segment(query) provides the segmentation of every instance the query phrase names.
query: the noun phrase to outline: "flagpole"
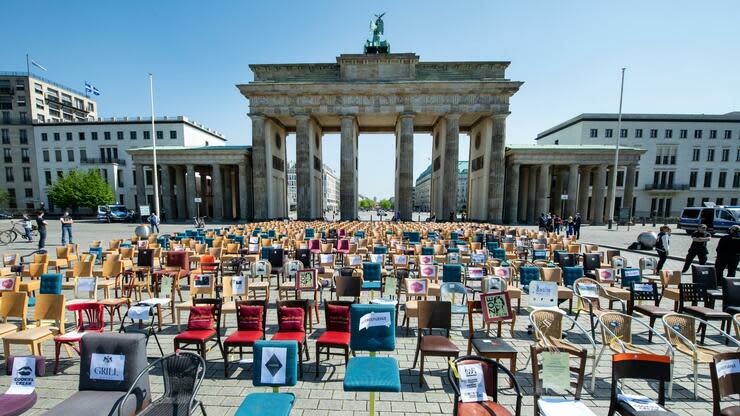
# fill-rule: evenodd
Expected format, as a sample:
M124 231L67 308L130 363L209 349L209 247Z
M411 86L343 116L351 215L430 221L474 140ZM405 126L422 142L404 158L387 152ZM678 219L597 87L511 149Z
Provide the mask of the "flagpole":
M151 123L152 131L151 135L152 139L153 169L154 201L154 211L157 216L161 218L161 212L159 212L159 190L157 170L156 138L155 123L153 88L153 75L149 72L150 84L150 92L151 114Z
M29 55L27 52L26 56L27 66L27 73L30 78L30 64Z
M624 87L624 80L626 68L624 66L621 70L621 81L619 105L617 136L616 145L612 175L612 180L611 187L613 191L611 194L611 198L609 202L609 213L608 228L611 230L614 219L615 202L616 196L617 174L620 145L621 134L622 114L623 91Z

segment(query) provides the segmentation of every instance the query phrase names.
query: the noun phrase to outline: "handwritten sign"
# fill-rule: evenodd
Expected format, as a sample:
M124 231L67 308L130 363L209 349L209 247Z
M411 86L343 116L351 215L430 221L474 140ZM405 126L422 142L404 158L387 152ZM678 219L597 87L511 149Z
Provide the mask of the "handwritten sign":
M569 357L568 353L562 352L543 352L541 357L542 365L542 387L546 389L564 390L570 387L570 380Z
M298 277L296 280L296 290L313 290L317 288L317 269L305 269L298 271Z
M716 364L716 368L718 379L736 373L740 373L740 359L732 359L730 360L723 360Z
M357 266L361 265L362 261L362 259L360 255L349 255L348 258L348 262L349 266Z
M232 293L234 296L238 296L245 295L246 291L245 284L246 280L245 276L241 275L239 276L232 276L231 283Z
M406 279L407 287L407 293L410 295L426 295L428 292L428 279Z
M262 350L262 359L260 373L260 379L261 383L272 384L284 384L286 379L287 355L287 348L283 347L264 347Z
M125 355L109 354L93 353L91 357L90 372L90 379L96 380L117 381L124 381L124 375Z
M17 356L14 360L12 369L11 384L6 393L10 395L28 395L34 392L36 377L36 359L32 356Z
M473 364L459 364L457 367L457 371L459 375L459 388L462 402L481 402L487 400L484 378L484 372L480 363Z
M395 296L397 291L397 279L394 277L389 277L386 277L383 289L383 295L386 296Z
M580 296L590 298L598 298L598 289L596 283L579 283L578 288L578 292Z
M529 283L529 296L530 294L529 306L533 308L552 308L557 306L557 300L558 286L556 282L542 281L535 280Z
M371 312L361 317L359 323L359 330L380 326L390 327L391 323L391 317L390 312Z
M488 323L512 319L512 312L509 295L507 292L497 292L493 293L481 294L481 302L483 318L484 322Z

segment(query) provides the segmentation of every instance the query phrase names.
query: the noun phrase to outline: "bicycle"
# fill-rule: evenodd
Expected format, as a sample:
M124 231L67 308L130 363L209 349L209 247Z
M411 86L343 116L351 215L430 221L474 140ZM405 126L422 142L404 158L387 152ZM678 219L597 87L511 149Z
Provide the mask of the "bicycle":
M194 221L194 225L196 229L201 229L205 228L205 217L199 216L195 216L197 217L193 217Z
M4 230L0 232L0 245L6 245L15 242L19 236L26 240L26 232L23 226L21 221L11 221L11 228ZM38 230L34 227L31 233L32 238L34 237L38 237Z

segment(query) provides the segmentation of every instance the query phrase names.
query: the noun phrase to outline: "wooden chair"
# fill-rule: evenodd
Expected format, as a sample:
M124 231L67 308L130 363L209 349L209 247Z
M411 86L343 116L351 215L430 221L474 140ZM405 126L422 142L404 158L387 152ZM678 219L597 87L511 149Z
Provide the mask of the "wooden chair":
M6 292L0 298L0 339L4 336L19 331L18 324L8 322L8 317L20 320L20 330L25 330L27 326L28 300L28 295L24 292Z
M587 359L587 352L581 349L561 348L550 346L533 345L529 347L532 364L534 407L534 416L553 416L563 414L576 414L582 416L595 415L587 406L580 401L584 383L585 375L585 367ZM567 353L569 358L569 363L575 359L576 363L569 366L569 370L570 386L574 391L573 399L551 398L543 397L543 391L541 374L542 372L542 358L544 352L558 352ZM562 413L550 412L550 403L556 402ZM571 380L575 376L575 381Z
M317 362L316 375L318 376L321 359L321 353L322 349L326 350L327 360L332 355L331 350L335 348L341 349L345 358L345 366L349 360L350 344L350 306L355 302L347 301L328 301L324 303L326 328L316 341L316 352Z
M184 310L189 310L194 304L195 298L214 298L216 295L216 282L217 276L209 273L202 274L198 273L190 273L189 291L191 300L175 304L176 324L178 331L180 330L181 316L181 312ZM221 313L222 305L219 305L219 314Z
M252 347L257 341L265 339L265 335L268 301L266 300L241 300L236 302L237 331L227 336L223 343L224 372L224 376L228 378L229 356L233 348L238 348L240 360L243 356L243 349L246 347Z
M626 353L622 353L612 356L612 372L610 405L608 415L612 416L616 413L626 416L635 416L645 414L659 414L667 416L678 416L675 412L665 411L665 382L672 383L672 362L670 357L662 355ZM626 400L621 400L618 391L618 386L622 385L624 379L638 379L658 382L658 399L657 403L650 401L659 407L663 410L648 411L644 412L635 410Z
M215 346L219 346L222 358L224 353L220 337L221 317L221 300L212 298L194 298L190 311L187 329L174 337L174 348L176 352L179 349L187 350L191 346L195 346L195 350L205 362L208 351ZM206 347L208 342L216 343L210 348Z
M728 333L732 316L726 312L716 310L709 306L713 303L709 296L705 285L692 283L683 283L679 285L680 298L679 307L679 313L691 315L706 321L720 321L720 328L724 331L726 323ZM700 325L701 337L700 343L703 344L705 338L706 326ZM686 305L687 301L691 305ZM702 305L698 305L701 301Z
M453 415L458 416L487 415L512 415L505 407L498 403L498 393L499 389L498 380L499 371L504 373L509 379L514 388L516 395L515 411L514 416L520 416L522 400L523 395L521 389L512 372L509 371L497 361L485 357L468 355L456 358L448 367L448 379L454 391L455 395L453 403ZM478 402L461 401L461 393L459 387L459 381L460 377L458 367L460 365L470 365L480 364L483 372L486 396L485 400Z
M448 360L452 357L457 358L459 355L459 350L455 344L450 341L449 337L451 325L451 303L446 301L420 301L418 304L418 321L417 344L414 361L412 367L414 369L420 357L419 385L422 386L424 382L424 367L425 357L430 356L446 357ZM432 333L434 329L440 329L445 332L445 336L433 335ZM431 335L425 335L424 330L429 330Z
M660 275L661 281L660 279L661 287L660 293L661 299L666 298L674 302L674 311L678 312L680 301L680 292L678 286L681 282L681 270L661 270Z
M736 371L730 372L726 374L719 374L716 366L720 366L724 363L731 363L740 360L740 352L730 352L728 353L720 353L715 355L710 363L710 371L712 383L713 409L713 416L733 415L740 411L740 406L734 405L722 408L721 400L725 397L740 394L740 374Z
M31 351L31 355L43 355L42 350L42 345L45 341L53 339L54 335L65 333L65 300L64 295L48 294L36 294L36 304L34 308L34 314L35 326L13 333L7 334L2 337L6 362L10 354L11 345L25 345L29 347ZM71 356L70 348L66 348L68 355Z

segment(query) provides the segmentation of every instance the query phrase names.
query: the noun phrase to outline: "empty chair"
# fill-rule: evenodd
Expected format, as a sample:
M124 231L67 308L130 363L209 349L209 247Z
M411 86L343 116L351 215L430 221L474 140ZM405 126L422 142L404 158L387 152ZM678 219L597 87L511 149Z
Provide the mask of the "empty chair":
M254 347L254 362L252 368L252 382L255 387L273 387L273 393L251 393L247 395L237 410L234 416L289 416L295 401L295 396L291 393L280 393L278 389L283 386L296 386L298 379L297 374L297 359L300 355L299 347L295 341L258 341ZM278 366L282 371L273 373L272 369Z
M497 361L489 358L469 355L457 358L448 366L448 379L453 389L455 396L453 402L453 414L458 416L473 415L512 415L505 407L498 403L498 376L499 372L503 372L509 379L513 386L516 394L516 400L514 416L519 416L521 413L522 393L521 389L512 372L507 369ZM483 373L483 379L485 387L485 396L479 401L461 400L461 392L459 386L460 372L460 366L469 366L472 365L480 365Z
M712 386L713 400L713 416L725 416L736 415L740 410L736 400L733 402L736 404L725 407L722 406L721 400L727 396L740 394L740 372L732 371L728 373L720 374L716 368L719 366L735 363L740 359L740 352L729 352L715 355L710 363L710 370Z
M608 415L613 416L615 412L627 416L633 416L645 414L658 414L668 416L674 416L678 414L664 410L665 402L665 383L672 380L672 368L671 357L651 354L631 354L615 354L612 358L612 372L610 405ZM656 408L652 411L639 411L632 407L627 396L620 396L618 387L626 379L634 379L654 381L658 382L658 402L649 401ZM641 404L646 404L643 400L639 400Z
M9 390L5 393L0 395L0 414L11 416L20 415L31 409L37 403L37 394L35 390L35 378L41 376L45 376L45 360L43 356L12 356L8 358L8 364L6 368L6 374L11 376ZM27 385L29 379L33 379L31 386Z
M439 356L448 358L453 357L457 358L459 354L459 349L450 341L449 336L451 325L451 303L444 301L420 301L418 304L418 321L417 344L414 361L412 367L415 368L418 360L420 357L419 386L423 385L424 381L424 364L426 356ZM439 329L445 331L445 336L431 334L434 329ZM430 335L425 335L424 331L430 329Z

